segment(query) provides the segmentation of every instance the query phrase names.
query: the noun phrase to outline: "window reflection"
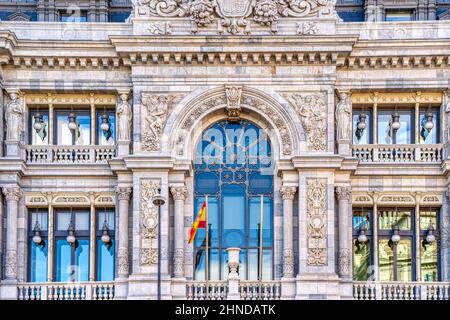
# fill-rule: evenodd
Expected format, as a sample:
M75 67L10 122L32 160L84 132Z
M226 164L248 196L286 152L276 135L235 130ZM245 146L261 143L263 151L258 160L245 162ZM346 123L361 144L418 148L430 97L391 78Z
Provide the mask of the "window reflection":
M422 243L421 248L421 281L438 281L438 257L437 242L430 244L426 244Z
M353 144L368 144L372 143L371 139L372 129L372 114L370 110L360 109L354 109L353 112L352 126L352 130ZM364 122L365 124L365 130L358 130L358 123L363 120L360 116L363 113L365 116Z
M116 130L115 129L116 125L115 118L115 113L112 111L105 111L101 112L97 112L97 122L96 126L97 130L97 145L115 145L115 134ZM106 125L103 129L102 124ZM103 130L107 128L109 130Z
M76 123L76 128L74 131L70 130L68 125L69 123L68 116L69 118L69 112L62 112L58 111L56 114L56 123L57 127L56 136L56 140L58 145L91 145L91 122L90 115L88 111L84 112L79 111L75 113L76 117L75 121Z
M370 240L363 244L359 243L356 238L353 242L354 260L353 258L354 266L354 281L367 281L372 275L373 270L371 264L370 244L371 246Z
M36 110L30 110L30 117L29 131L31 143L33 145L48 145L49 141L49 117L47 112L43 112ZM40 131L35 129L34 125L36 121L40 121L41 127ZM41 120L37 120L35 117L39 112Z
M395 111L391 110L378 110L378 126L377 130L378 134L378 144L408 144L412 143L413 127L413 114L412 110L398 110L400 126L399 130L394 130L391 128L392 120L393 122L392 116Z
M411 230L411 209L396 209L394 210L378 210L379 225L379 229L386 230L391 230L394 225L398 226L400 230Z
M421 144L435 144L439 143L439 126L440 122L439 117L439 113L438 109L421 109L419 119L419 139ZM432 120L430 121L434 124L432 129L427 129L426 126L428 120ZM429 119L428 118L428 113L431 113L432 117L433 118Z

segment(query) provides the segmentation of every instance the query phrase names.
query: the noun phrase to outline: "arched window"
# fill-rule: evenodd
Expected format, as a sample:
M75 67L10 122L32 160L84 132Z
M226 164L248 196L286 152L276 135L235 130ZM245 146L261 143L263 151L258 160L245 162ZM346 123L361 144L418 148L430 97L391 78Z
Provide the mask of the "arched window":
M239 272L241 279L257 280L259 276L259 265L261 265L263 279L273 279L273 175L271 146L266 132L248 121L231 122L226 120L215 124L203 132L202 138L197 147L195 161L195 207L194 218L201 207L207 196L208 202L209 248L208 278L213 280L226 279L228 274L226 249L230 247L241 247ZM200 280L205 279L206 242L205 229L198 229L194 244L194 278ZM262 229L260 229L260 217L262 213ZM260 257L260 247L263 253ZM263 209L261 213L261 202Z

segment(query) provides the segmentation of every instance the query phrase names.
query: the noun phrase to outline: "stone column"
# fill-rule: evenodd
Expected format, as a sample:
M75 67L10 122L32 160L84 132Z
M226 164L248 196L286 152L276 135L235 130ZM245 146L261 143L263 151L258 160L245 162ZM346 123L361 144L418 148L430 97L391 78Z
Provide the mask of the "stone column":
M352 275L351 260L352 259L351 254L352 250L351 245L351 239L352 229L349 205L351 194L351 187L344 186L336 187L336 193L338 200L338 212L339 216L338 220L339 226L339 251L338 272L340 277L344 279L351 279Z
M126 299L128 292L128 286L127 279L129 275L129 264L128 241L128 224L129 206L130 196L132 191L132 187L117 187L116 190L118 202L119 220L119 229L118 233L119 241L117 263L118 277L116 280L115 299Z
M297 188L292 186L283 186L280 190L283 201L283 276L281 280L281 299L285 299L289 300L295 297L294 263L293 236L293 202L296 191Z
M184 265L184 202L186 198L187 189L184 185L170 188L174 202L174 246L173 263L174 277L172 280L171 287L172 299L186 299L186 282L184 270L185 266Z
M187 187L181 186L183 187L172 187L171 191L174 201L174 249L173 264L174 274L175 278L184 278L184 213L184 202L186 197L187 191Z

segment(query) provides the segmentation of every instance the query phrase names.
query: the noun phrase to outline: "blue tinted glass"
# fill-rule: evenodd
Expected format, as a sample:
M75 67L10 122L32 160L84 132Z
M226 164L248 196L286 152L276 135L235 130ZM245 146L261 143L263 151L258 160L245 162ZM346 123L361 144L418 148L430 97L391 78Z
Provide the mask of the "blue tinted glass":
M89 281L89 240L78 240L78 246L75 250L75 259L74 263L75 267L75 277L76 281Z
M419 135L420 143L425 144L435 144L439 143L439 129L438 124L439 126L438 110L430 110L432 116L430 120L427 116L428 110L420 110L419 125L420 127L419 131ZM426 129L425 125L427 124L428 120L429 120L433 123L433 127L430 129Z
M33 282L47 282L47 260L48 244L47 240L44 240L44 245L37 246L33 241L28 242L31 250L30 281Z
M207 210L207 216L209 233L209 237L210 247L214 247L219 245L219 231L218 214L219 210L218 205L218 201L216 197L212 197L208 197ZM206 240L205 236L206 234L204 228L198 228L194 243L196 247L197 246L206 246L205 240ZM197 215L205 200L205 197L199 197L196 199L195 210L195 214L194 219L196 219Z
M260 210L261 206L260 207L261 197L251 197L249 201L249 226L248 235L249 233L248 245L251 247L258 247L260 244L260 220L261 214ZM264 197L263 200L263 229L262 227L263 246L268 247L272 246L272 226L273 222L272 215L272 199L268 197Z
M109 129L105 131L101 128L103 121L103 113L99 113L97 116L97 139L98 139L97 143L100 145L114 145L115 143L116 131L116 126L115 117L114 113L110 112L109 112L104 113L108 116L107 122Z
M56 281L61 282L69 282L74 280L71 276L73 272L71 265L71 247L65 239L58 239L56 242Z
M199 172L196 176L196 192L198 193L209 194L216 194L219 190L219 178L217 174L216 173L208 172Z
M114 281L114 240L111 240L111 245L105 244L99 239L97 242L97 271L98 269L97 276L97 281Z
M245 238L245 204L246 200L245 187L242 185L226 185L222 187L223 232L222 240L225 248L230 247L243 247L246 245Z
M205 249L197 249L194 254L194 261L195 279L202 280L206 279L205 269L206 261L206 254ZM208 278L211 280L220 280L219 273L219 251L216 249L209 249L208 272Z
M78 124L78 128L75 132L75 144L78 145L87 145L91 144L91 120L90 115L77 115L77 116L76 120Z
M250 182L249 186L250 188L250 192L256 194L271 194L273 189L273 176L271 175L266 174L262 174L259 172L253 172L250 176Z

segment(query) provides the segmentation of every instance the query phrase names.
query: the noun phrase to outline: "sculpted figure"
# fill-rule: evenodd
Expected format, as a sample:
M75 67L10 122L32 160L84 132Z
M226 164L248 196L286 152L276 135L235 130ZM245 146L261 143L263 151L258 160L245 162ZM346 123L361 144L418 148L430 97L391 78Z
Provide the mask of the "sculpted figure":
M10 101L8 102L6 110L6 116L7 132L6 139L9 140L20 141L20 133L22 129L22 118L23 114L22 103L21 99L17 93L14 92L9 94Z
M128 94L120 94L120 101L117 108L118 124L118 140L130 140L130 136L132 119L132 112L130 104L128 101Z
M337 141L344 140L350 140L351 116L352 109L349 95L344 92L339 92L339 101L337 105L336 104L336 109L335 113L337 125Z

